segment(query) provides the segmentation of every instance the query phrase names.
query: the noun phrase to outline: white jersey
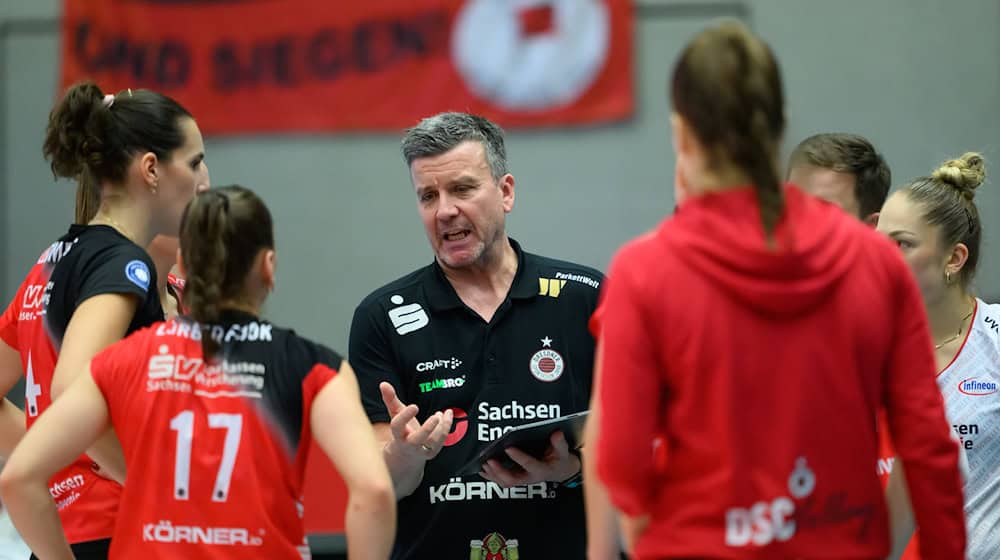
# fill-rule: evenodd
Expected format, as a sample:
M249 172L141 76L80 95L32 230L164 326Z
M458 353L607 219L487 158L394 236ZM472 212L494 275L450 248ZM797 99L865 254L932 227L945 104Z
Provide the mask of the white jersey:
M1000 304L987 304L977 298L975 315L967 338L955 359L936 378L943 395L948 417L966 452L970 471L964 487L968 536L967 557L971 560L996 559L1000 550Z

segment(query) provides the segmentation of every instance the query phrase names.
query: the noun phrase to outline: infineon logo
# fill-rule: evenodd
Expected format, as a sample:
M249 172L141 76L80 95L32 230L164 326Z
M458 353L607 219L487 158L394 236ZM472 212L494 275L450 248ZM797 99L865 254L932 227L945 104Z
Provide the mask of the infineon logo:
M981 396L993 394L998 392L998 386L996 382L988 381L979 381L976 377L965 379L959 382L958 389L961 393L972 396Z

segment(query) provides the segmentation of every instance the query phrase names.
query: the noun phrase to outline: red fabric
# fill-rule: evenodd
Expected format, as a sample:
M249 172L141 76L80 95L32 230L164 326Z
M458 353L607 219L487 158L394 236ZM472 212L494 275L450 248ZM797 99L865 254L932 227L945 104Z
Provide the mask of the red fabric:
M26 425L30 428L37 419L51 404L51 387L58 353L45 328L43 312L46 286L49 280L50 270L46 262L47 250L32 268L0 320L0 337L11 347L19 351L26 380L25 395ZM49 490L57 505L64 533L71 544L108 538L112 535L121 488L118 484L95 474L93 460L82 454L77 460L54 475L49 482Z
M307 420L303 422L299 449L290 449L279 434L265 403L256 398L205 398L188 391L147 391L148 385L165 379L152 373L166 363L175 382L189 382L195 387L202 386L199 377L209 377L201 363L201 343L183 335L167 334L179 323L172 321L151 326L106 349L93 359L91 369L93 378L107 400L111 418L130 468L129 483L122 494L119 519L112 540L111 558L184 558L194 560L226 560L238 558L298 558L305 534L298 503L302 495L305 468L312 437ZM213 500L213 488L222 463L221 457L229 430L209 426L209 414L240 415L242 421L229 492L224 501ZM179 430L174 424L181 414L191 411L193 424L187 499L177 499L172 492L177 480L176 468ZM167 535L181 539L180 526L203 530L224 527L227 540L240 542L240 546L208 546L181 540L167 543ZM318 363L302 382L303 408L306 412L319 389L337 374L335 370ZM162 521L173 524L172 532L164 532L162 541L156 528ZM249 546L239 541L243 537L253 541Z
M614 503L628 515L650 514L652 521L635 548L638 558L717 556L751 558L801 557L882 558L890 551L885 501L876 471L878 440L874 419L884 405L899 454L905 459L917 523L933 536L921 542L924 559L961 559L966 539L956 445L950 437L940 393L935 383L930 337L919 292L897 250L883 238L831 206L788 187L785 210L774 235L776 249L766 244L754 192L748 187L691 199L656 231L625 246L614 259L606 285L600 329L602 349L601 422L596 465ZM666 471L658 472L649 449L657 435L666 437Z
M481 114L507 127L587 124L623 120L634 112L632 0L554 0L543 5L524 7L517 3L462 0L380 0L376 2L332 2L324 0L287 0L280 2L168 2L105 0L62 0L61 85L63 89L82 79L94 79L106 92L147 87L175 98L196 116L203 134L222 134L286 131L376 130L397 131L439 111L460 110Z

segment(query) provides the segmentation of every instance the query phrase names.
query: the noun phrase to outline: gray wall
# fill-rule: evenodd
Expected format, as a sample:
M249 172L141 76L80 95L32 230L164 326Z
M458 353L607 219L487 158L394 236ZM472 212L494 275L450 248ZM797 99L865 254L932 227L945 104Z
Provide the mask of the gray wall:
M667 70L686 39L712 17L749 11L749 23L772 44L782 64L789 102L788 148L814 131L849 130L869 136L886 154L894 172L894 183L930 171L938 161L970 149L980 150L1000 166L996 141L1000 128L1000 36L994 31L1000 19L1000 1L982 0L755 0L751 3L688 2L684 4L639 0L635 45L637 112L632 121L608 127L509 133L510 164L517 181L517 203L508 223L509 232L530 250L604 268L617 245L652 226L672 208L672 162L667 125L665 83ZM367 292L431 260L395 135L289 136L208 139L208 160L215 185L238 182L259 190L276 216L279 247L279 284L268 310L269 317L344 351L352 309ZM0 6L0 119L3 143L0 155L0 294L7 302L36 255L72 218L72 187L53 182L40 153L42 130L56 92L57 56L56 0L9 0ZM1000 294L1000 260L994 252L999 233L990 220L1000 215L1000 186L986 185L978 201L986 222L986 243L979 283L987 294Z

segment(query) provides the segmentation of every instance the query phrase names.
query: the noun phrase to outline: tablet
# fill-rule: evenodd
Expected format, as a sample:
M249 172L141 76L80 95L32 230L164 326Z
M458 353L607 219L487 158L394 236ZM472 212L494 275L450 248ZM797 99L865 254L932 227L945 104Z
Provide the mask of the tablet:
M507 432L489 444L482 450L457 473L461 475L476 475L481 469L481 465L490 459L497 459L503 467L516 472L522 468L505 453L505 448L514 447L536 458L542 458L550 445L550 436L557 431L562 431L571 450L582 448L583 438L583 430L588 411L584 411L557 418L539 421L519 426Z

